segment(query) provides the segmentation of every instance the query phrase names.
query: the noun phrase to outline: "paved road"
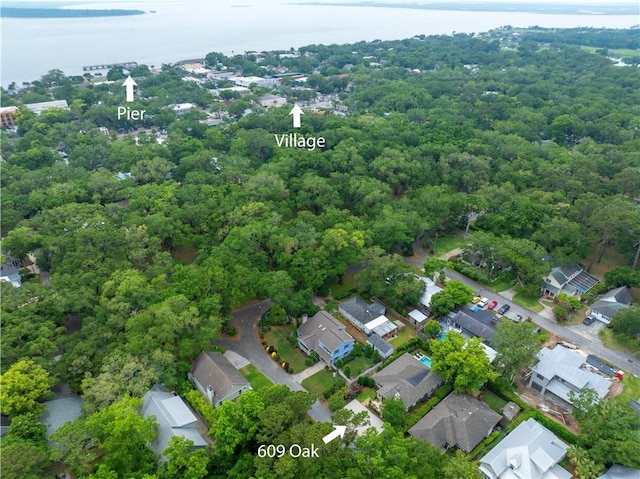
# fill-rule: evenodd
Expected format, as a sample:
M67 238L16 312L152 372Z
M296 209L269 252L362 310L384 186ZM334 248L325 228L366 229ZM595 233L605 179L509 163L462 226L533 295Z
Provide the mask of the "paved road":
M240 340L218 339L211 342L215 345L221 346L242 356L247 359L272 381L277 384L287 385L292 390L306 390L295 381L292 376L282 370L268 355L263 349L258 339L257 323L262 313L272 306L271 300L265 300L258 303L236 310L230 323L237 328L240 333ZM308 413L311 418L318 422L331 422L331 412L317 400L312 406Z
M510 313L516 314L520 314L524 317L531 317L533 321L539 326L564 339L578 346L583 350L587 352L595 355L608 362L619 369L627 371L637 376L640 376L640 361L625 353L607 348L600 344L590 340L567 327L562 326L553 321L515 303L508 301L511 306ZM481 295L490 299L498 301L502 305L508 299L499 294L488 290L482 285L453 270L446 269L445 272L447 277L458 280L470 286L477 292L482 291Z

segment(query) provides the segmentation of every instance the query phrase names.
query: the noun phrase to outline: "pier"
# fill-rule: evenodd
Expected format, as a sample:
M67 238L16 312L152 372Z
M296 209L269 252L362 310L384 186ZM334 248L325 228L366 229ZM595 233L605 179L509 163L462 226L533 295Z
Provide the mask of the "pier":
M138 66L138 62L121 62L123 63L103 64L97 65L83 66L83 71L102 70L110 69L116 67L121 67L130 70Z

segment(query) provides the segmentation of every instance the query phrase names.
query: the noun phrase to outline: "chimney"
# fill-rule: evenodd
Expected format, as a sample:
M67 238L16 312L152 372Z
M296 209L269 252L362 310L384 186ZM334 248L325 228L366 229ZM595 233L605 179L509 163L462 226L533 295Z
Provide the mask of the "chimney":
M308 316L307 314L303 314L302 317L302 324L305 324L307 322Z
M211 385L207 385L206 391L207 393L207 397L210 403L213 404L214 401L213 400L215 396L215 392L213 387Z

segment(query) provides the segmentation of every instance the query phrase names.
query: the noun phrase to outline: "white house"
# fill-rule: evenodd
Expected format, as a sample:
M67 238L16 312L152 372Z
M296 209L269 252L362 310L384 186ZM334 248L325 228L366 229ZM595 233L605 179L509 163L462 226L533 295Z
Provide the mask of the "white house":
M591 305L588 315L589 315L606 324L610 323L614 315L620 310L629 307L632 301L632 297L627 287L623 286L611 290L606 293L597 301Z

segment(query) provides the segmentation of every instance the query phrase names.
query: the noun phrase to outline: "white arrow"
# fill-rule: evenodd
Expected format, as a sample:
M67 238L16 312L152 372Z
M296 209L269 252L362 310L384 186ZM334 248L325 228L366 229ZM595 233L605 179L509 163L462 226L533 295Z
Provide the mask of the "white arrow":
M346 431L346 426L340 426L336 425L335 427L334 425L334 431L323 437L323 440L325 444L327 444L337 437L343 437Z
M129 75L122 85L126 87L126 101L129 102L133 102L134 100L134 91L133 87L138 85L137 84L134 80L133 80L131 76Z
M301 119L300 115L304 114L304 113L300 107L299 107L296 103L290 112L289 115L293 115L293 127L298 129L301 125Z

